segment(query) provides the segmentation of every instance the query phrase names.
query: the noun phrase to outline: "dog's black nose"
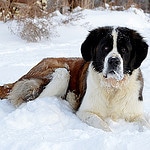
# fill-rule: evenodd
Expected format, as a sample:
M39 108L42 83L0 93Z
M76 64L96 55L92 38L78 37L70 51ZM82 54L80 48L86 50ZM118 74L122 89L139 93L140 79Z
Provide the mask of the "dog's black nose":
M110 57L108 60L109 65L113 67L118 67L116 66L120 65L120 63L121 63L119 58L117 57Z

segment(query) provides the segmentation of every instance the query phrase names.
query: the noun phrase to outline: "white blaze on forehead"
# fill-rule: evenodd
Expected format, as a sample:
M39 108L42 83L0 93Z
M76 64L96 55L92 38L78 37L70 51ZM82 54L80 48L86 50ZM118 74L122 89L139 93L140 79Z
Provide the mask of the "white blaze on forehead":
M118 31L117 33L116 29L115 27L112 31L113 41L113 51L116 51L113 53L117 52L117 43Z

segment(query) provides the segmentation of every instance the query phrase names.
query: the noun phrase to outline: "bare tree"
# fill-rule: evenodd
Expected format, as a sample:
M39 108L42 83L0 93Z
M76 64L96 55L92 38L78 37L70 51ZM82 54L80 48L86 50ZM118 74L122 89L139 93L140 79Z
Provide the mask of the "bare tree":
M7 19L11 18L11 13L9 8L10 6L10 1L2 0L0 0L0 20L3 20L5 23L7 20Z
M93 8L94 6L94 0L68 0L68 2L71 8L72 9L78 6L82 7L83 8Z

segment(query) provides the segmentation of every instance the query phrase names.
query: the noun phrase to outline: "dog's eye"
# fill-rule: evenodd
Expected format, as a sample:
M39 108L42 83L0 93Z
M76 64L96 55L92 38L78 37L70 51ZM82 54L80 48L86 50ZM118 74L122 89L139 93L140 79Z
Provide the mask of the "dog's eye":
M107 46L103 47L103 49L104 51L108 51L110 49L108 48L110 47Z
M121 51L123 54L127 52L127 49L125 48L121 48Z

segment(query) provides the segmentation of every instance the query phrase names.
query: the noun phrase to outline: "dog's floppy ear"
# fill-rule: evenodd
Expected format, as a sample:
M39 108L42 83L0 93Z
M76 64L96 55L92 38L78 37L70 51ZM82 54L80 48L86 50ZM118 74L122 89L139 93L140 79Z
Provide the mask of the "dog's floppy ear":
M82 43L81 48L81 52L83 59L87 61L91 61L95 53L96 48L98 45L100 41L108 32L105 32L111 29L111 27L101 27L96 29L95 29L91 31L90 32L85 41Z
M139 68L142 62L146 57L148 52L148 46L146 42L145 42L143 38L140 34L133 30L132 34L131 38L132 37L131 41L132 43L134 53L135 51L135 55L133 67L135 69Z

